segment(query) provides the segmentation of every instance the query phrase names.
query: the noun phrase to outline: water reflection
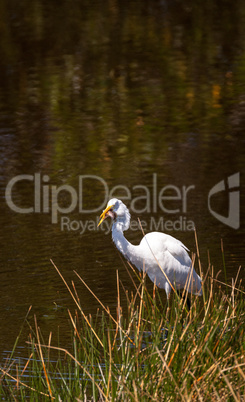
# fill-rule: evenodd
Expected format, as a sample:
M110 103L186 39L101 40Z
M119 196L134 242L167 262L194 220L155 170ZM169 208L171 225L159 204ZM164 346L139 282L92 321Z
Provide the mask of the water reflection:
M2 1L0 17L2 33L0 40L1 57L0 64L0 192L2 211L0 219L2 322L2 350L10 350L28 309L32 304L31 317L35 312L44 331L56 331L58 324L64 337L69 337L66 319L58 306L74 308L69 296L49 261L51 257L68 281L74 280L74 268L105 303L115 308L116 268L120 270L120 277L125 286L131 289L131 281L111 241L111 235L98 231L86 231L81 235L78 231L61 230L60 224L51 224L51 214L15 214L5 203L5 188L10 179L19 174L39 173L50 176L49 186L67 184L78 190L78 175L97 175L105 180L110 189L117 185L124 185L132 191L134 186L143 185L153 191L152 176L157 173L159 188L170 183L178 187L194 185L195 189L188 200L188 209L185 217L195 222L204 269L208 266L207 249L217 272L223 267L219 238L224 240L225 257L228 277L235 276L238 266L244 262L244 228L235 231L219 222L207 210L207 198L209 191L216 183L234 173L244 171L244 72L245 6L242 1L220 6L218 1L196 4L173 2L122 1L66 2L59 4L36 0L29 4ZM104 197L104 188L95 183L84 186L83 203L85 208L100 205ZM26 182L15 188L15 202L22 206L30 206L33 202L33 188ZM93 313L99 305L79 283L78 290L85 312ZM194 251L195 243L193 232L171 233ZM77 207L69 216L73 220L95 220L99 212L80 215ZM142 237L140 230L128 232L126 237L136 244ZM152 214L135 214L132 218L150 221ZM244 203L243 182L241 182L241 209ZM224 201L219 210L225 214L228 204ZM162 216L162 211L158 209L154 216L157 220ZM179 213L170 215L173 221L179 220Z

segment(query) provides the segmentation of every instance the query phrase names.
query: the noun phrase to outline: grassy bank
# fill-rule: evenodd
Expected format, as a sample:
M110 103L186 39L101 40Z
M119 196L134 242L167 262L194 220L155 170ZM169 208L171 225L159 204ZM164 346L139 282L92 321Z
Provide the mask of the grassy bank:
M187 401L191 400L204 401L241 401L245 392L245 306L244 291L239 280L239 271L236 279L230 284L222 284L214 278L210 268L204 281L203 297L193 296L190 312L186 307L186 301L173 293L169 302L162 303L160 292L156 289L149 293L145 285L145 278L133 280L132 293L126 292L117 275L117 315L113 316L108 309L99 301L101 307L96 317L87 316L83 313L75 286L67 284L57 267L55 267L74 301L76 309L74 314L68 311L71 327L72 345L71 350L62 349L62 345L53 345L51 336L46 342L42 337L35 317L28 343L29 353L24 368L11 358L8 364L1 368L1 377L0 388L2 399L13 400L101 401ZM123 311L121 305L122 298L127 299L127 311ZM134 279L136 274L130 270L130 274ZM84 281L76 274L79 280Z

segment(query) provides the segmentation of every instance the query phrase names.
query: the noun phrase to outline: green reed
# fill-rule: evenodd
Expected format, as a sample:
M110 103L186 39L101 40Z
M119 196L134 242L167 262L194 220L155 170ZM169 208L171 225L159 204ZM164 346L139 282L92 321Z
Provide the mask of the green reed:
M181 299L173 292L170 300L163 303L160 291L155 287L151 293L147 291L145 275L139 276L133 270L129 274L137 279L133 280L133 292L126 291L117 276L117 314L112 314L88 287L76 272L76 277L88 288L101 306L96 316L88 316L83 312L74 282L70 287L57 267L52 262L75 303L76 313L67 312L71 327L72 346L70 350L54 345L51 334L47 342L43 338L35 316L28 341L28 358L24 368L11 359L1 370L0 388L2 399L8 400L107 401L178 401L203 400L240 401L245 393L245 312L244 291L239 280L239 271L231 284L222 284L213 277L211 266L204 280L203 297L192 296L190 312L186 307L186 299ZM127 310L123 310L121 300L126 300Z

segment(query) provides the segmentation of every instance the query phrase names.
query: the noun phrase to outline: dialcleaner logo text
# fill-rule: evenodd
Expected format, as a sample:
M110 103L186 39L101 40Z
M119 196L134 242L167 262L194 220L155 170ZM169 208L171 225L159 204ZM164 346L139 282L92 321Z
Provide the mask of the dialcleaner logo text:
M61 226L61 230L74 231L78 231L82 234L87 230L97 230L98 215L96 221L88 220L72 220L67 215L78 209L79 213L84 214L100 214L110 198L119 198L126 203L132 213L138 215L144 213L155 213L160 211L166 216L179 214L179 219L175 221L161 217L157 222L152 216L149 223L151 224L144 228L151 231L156 230L162 231L171 230L194 230L195 226L193 221L189 220L184 216L187 212L188 197L195 189L194 185L178 187L174 185L169 184L159 188L157 180L157 174L153 173L151 188L140 184L133 186L131 191L127 186L118 185L110 189L104 179L98 176L92 175L80 175L78 178L78 190L71 186L66 184L59 186L49 184L50 176L37 173L33 175L19 175L11 179L6 186L5 195L6 202L9 208L13 211L20 214L39 213L51 214L51 221L54 225L60 222ZM229 186L225 186L224 180L215 185L210 191L208 197L208 206L209 210L213 216L223 223L237 230L240 224L239 205L240 194L237 188L239 185L239 172L227 178ZM86 209L83 202L85 184L93 188L99 184L105 199L98 205L91 209ZM229 189L229 209L227 217L219 214L212 209L210 200L214 194L225 192L226 187ZM33 192L33 204L28 206L18 205L14 199L18 185L24 184L30 186L30 193ZM139 222L131 220L130 230L139 230ZM102 230L110 231L110 227L107 220L102 226ZM65 194L68 201L61 203L60 198ZM147 225L145 221L141 222L143 228ZM140 196L134 196L134 192L140 193ZM141 204L141 208L137 207Z

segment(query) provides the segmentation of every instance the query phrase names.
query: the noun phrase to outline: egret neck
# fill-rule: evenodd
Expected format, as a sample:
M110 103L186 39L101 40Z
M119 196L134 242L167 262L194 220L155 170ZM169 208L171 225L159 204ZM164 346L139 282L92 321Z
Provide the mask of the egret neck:
M137 246L132 245L125 237L123 233L124 230L127 230L127 225L121 220L117 218L117 220L113 222L112 229L112 238L118 250L129 260L130 260L130 256L135 255L136 257L137 253Z

